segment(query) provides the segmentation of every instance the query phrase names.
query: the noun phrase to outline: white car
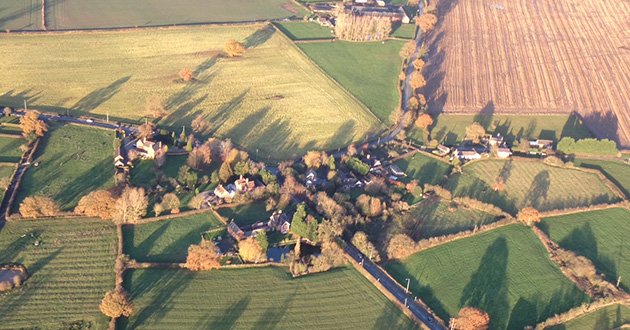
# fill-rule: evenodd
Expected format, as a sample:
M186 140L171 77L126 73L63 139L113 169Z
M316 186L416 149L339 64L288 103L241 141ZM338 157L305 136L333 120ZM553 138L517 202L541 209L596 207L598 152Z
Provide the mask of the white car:
M91 119L87 119L86 122L88 123L92 123L95 122Z

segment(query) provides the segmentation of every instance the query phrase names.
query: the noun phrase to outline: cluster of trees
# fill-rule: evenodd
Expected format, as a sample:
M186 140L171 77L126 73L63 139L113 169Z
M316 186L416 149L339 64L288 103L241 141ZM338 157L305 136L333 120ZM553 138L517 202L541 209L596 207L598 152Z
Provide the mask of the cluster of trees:
M541 221L541 217L539 211L532 207L525 207L518 212L517 216L517 220L527 225L528 226L532 226Z
M564 137L557 143L557 150L564 154L581 154L602 155L617 156L619 152L615 142L607 139L598 140L598 139L591 138L576 140L570 137Z
M433 30L438 21L436 14L436 7L431 5L424 8L424 13L416 18L416 23L420 30L427 33Z
M24 116L20 118L20 127L22 131L23 136L29 140L33 140L44 135L48 130L48 126L43 120L39 119L40 112L34 110L26 111Z
M207 271L220 268L220 256L214 244L209 241L204 240L198 245L194 244L189 246L186 260L184 267L192 271Z
M26 197L20 205L19 208L19 212L22 217L29 218L33 218L47 216L53 216L57 215L60 211L58 204L52 198L44 196L33 196L31 197Z
M336 17L335 33L336 37L342 40L361 41L366 41L383 40L389 37L392 29L391 18L384 16L368 15L364 15L353 13L348 13L342 12Z
M458 315L450 320L450 329L457 330L488 330L490 323L490 319L488 314L484 311L480 309L473 307L464 307L459 311Z
M92 217L97 217L104 219L111 220L118 224L133 223L145 216L147 212L148 203L148 199L143 188L125 186L118 197L114 192L103 190L93 191L80 199L78 204L75 208L75 213Z

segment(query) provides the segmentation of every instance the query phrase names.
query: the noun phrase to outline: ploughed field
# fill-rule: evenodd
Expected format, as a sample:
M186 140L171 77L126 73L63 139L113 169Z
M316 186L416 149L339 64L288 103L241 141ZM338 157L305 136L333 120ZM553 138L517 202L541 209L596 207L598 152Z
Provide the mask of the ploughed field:
M514 1L471 1L445 0L440 2L438 9L439 23L427 39L430 46L429 61L426 70L428 77L427 95L431 95L430 108L435 112L537 114L579 112L587 124L599 137L614 138L626 146L630 144L630 91L630 55L627 44L627 23L630 16L630 2L622 0L601 1L593 0L541 1L518 0Z
M608 209L550 217L544 219L538 226L563 248L570 250L591 260L599 272L605 275L606 279L614 285L621 276L620 286L627 291L630 287L630 257L630 248L627 243L627 234L630 230L630 210L623 208L613 208Z
M401 285L406 285L406 278L410 278L410 291L424 301L443 319L455 316L461 307L474 306L486 311L490 315L490 329L521 329L526 325L532 325L587 301L588 297L566 278L549 258L545 249L530 228L519 224L514 224L441 245L412 255L404 260L391 262L384 266Z
M70 328L72 324L83 324L83 328L98 329L106 329L109 320L99 311L99 304L106 291L112 290L114 286L114 261L116 253L116 241L115 228L109 221L81 218L76 219L49 219L14 222L7 222L0 232L0 263L18 262L25 265L30 275L21 287L0 295L0 329L37 328L45 329Z
M337 149L362 138L368 131L381 129L381 123L365 107L344 91L296 48L291 41L267 24L241 26L214 26L123 31L101 31L28 35L8 35L3 37L3 46L0 50L0 71L11 74L0 82L0 103L17 107L26 99L32 108L63 113L104 117L109 114L111 120L139 121L144 116L147 99L162 98L168 114L159 124L180 128L200 115L210 122L210 128L202 133L232 138L233 142L248 149L253 156L258 152L262 160L277 160L301 154L310 149ZM249 48L242 58L226 58L221 55L224 45L229 38L241 41ZM192 70L196 79L185 84L177 74L184 68Z
M540 211L581 207L618 201L620 197L615 194L596 173L591 173L576 169L555 167L536 160L529 160L518 159L514 160L487 160L475 162L465 166L462 173L452 176L447 183L446 187L456 196L468 196L497 206L508 213L515 215L523 207L532 206ZM497 181L504 182L504 189L494 190Z
M283 268L266 267L260 268L214 270L209 272L191 272L184 270L134 270L126 273L125 286L134 300L136 313L127 320L121 320L118 325L125 329L147 328L145 329L269 329L273 328L284 329L294 328L313 329L383 329L387 328L406 329L416 329L415 324L408 318L357 271L349 267L338 268L325 273L310 275L295 279Z

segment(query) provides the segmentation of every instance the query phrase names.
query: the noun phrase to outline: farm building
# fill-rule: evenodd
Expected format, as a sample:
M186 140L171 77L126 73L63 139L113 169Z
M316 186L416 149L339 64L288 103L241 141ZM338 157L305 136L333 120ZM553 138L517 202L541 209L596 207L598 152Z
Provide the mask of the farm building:
M237 240L241 240L245 238L245 234L243 230L232 220L227 226L227 231L230 236Z
M512 154L512 153L511 149L507 148L498 148L497 153L497 157L503 159L509 158Z
M136 142L136 148L139 152L140 157L144 159L155 159L156 155L162 148L162 142L157 142L149 141L145 139L141 139Z

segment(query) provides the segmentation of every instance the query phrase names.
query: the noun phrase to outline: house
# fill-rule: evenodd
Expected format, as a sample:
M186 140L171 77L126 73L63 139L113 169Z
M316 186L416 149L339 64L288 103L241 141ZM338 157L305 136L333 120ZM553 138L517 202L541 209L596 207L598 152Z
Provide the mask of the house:
M405 172L402 171L397 165L393 164L391 164L388 168L391 174L392 174L398 177L405 176L406 176Z
M117 155L114 159L114 166L118 168L123 168L125 165L123 161L124 161L124 159L121 155Z
M485 138L485 141L491 146L500 146L504 144L504 139L499 132L496 136L487 135Z
M229 198L233 198L236 192L234 189L230 189L229 185L227 190L223 185L219 184L214 190L214 194L218 197L222 199Z
M310 169L306 174L306 178L305 185L308 187L312 187L316 186L319 182L319 178L316 171L312 169Z
M281 232L283 234L287 234L290 229L290 222L288 216L280 210L273 213L270 217L268 223L268 227L269 229Z
M452 150L448 147L441 144L439 144L436 148L433 153L438 155L439 156L444 156L448 155L451 151Z
M252 180L251 182L248 178L244 178L241 174L240 178L235 181L234 184L236 192L243 193L249 192L253 190L255 187L255 182Z
M462 150L464 151L459 151L459 158L466 160L474 160L479 159L481 158L481 154L474 150Z
M553 146L553 142L552 140L538 139L536 140L530 140L529 143L530 147L542 149L547 149L552 147Z
M377 5L382 7L386 5L386 2L383 0L376 0Z
M512 154L512 153L511 149L507 148L498 148L497 151L497 157L503 159L509 158Z
M136 148L139 152L140 157L144 159L155 159L157 152L162 149L162 142L157 142L149 141L145 139L141 139L136 142Z
M227 226L227 230L228 234L232 236L233 238L237 240L241 240L245 238L245 234L243 230L232 220Z

